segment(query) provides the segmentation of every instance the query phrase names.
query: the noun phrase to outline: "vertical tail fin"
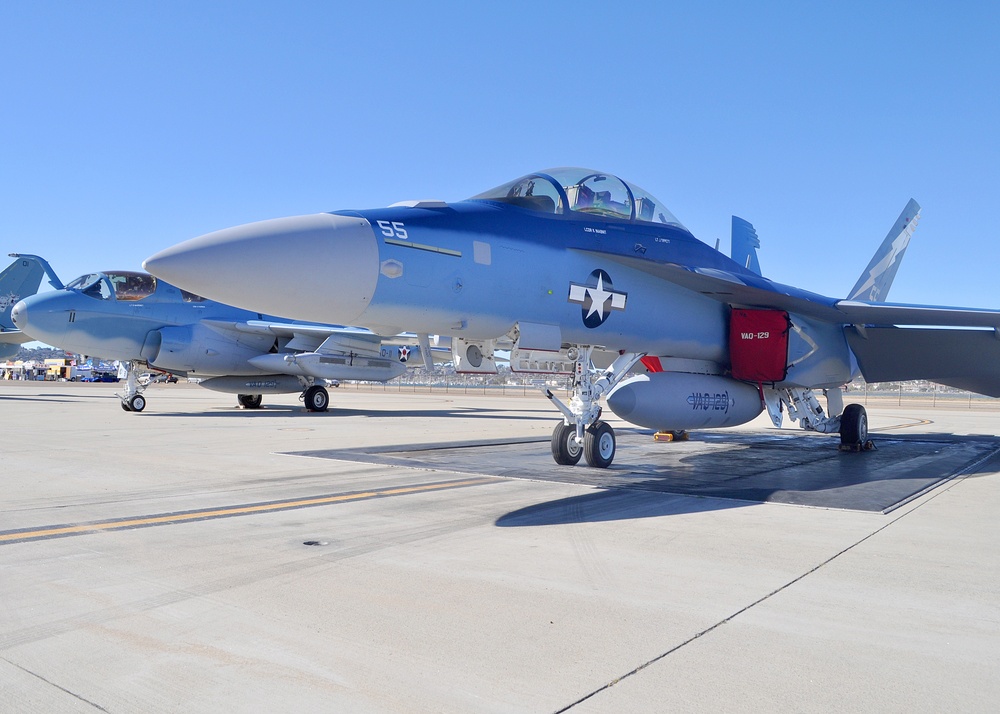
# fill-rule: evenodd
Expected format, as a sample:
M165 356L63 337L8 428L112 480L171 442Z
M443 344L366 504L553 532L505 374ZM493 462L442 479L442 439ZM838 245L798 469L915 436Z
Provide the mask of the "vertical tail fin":
M731 256L734 261L761 276L761 271L757 256L756 249L760 247L760 241L752 224L736 216L732 216L731 251Z
M848 296L848 300L861 300L875 302L884 302L886 298L905 251L919 221L921 208L917 202L911 198L867 266Z

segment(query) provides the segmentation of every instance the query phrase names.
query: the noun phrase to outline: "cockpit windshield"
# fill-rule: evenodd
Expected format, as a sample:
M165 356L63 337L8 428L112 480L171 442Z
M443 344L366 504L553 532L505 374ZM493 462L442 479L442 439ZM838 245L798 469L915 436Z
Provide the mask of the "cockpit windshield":
M66 289L77 291L83 294L96 299L106 300L110 299L113 293L112 287L103 274L86 274L72 281L66 285Z
M67 285L66 289L74 290L93 298L103 300L115 299L119 301L136 301L141 300L153 294L156 288L156 278L145 273L120 271L116 272L87 274L74 280Z
M558 168L527 175L475 196L471 200L491 200L545 213L561 214L570 211L620 219L683 226L663 204L646 191L611 174L580 168Z

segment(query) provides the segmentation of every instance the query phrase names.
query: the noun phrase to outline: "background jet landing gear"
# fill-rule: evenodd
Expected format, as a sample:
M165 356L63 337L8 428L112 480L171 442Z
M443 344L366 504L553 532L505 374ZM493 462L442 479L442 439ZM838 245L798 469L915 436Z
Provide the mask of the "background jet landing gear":
M240 406L245 409L260 409L262 402L262 395L258 394L238 394L237 398Z
M118 395L121 401L121 406L124 411L137 412L143 411L146 405L146 401L142 393L150 382L149 376L139 379L138 370L141 365L138 361L128 361L121 364L125 372L125 387L124 394Z
M122 409L126 411L142 412L146 405L146 399L140 394L136 394L129 398L122 398L121 403Z
M329 395L326 389L321 386L315 385L308 388L303 394L302 398L307 410L313 412L326 412L329 405Z

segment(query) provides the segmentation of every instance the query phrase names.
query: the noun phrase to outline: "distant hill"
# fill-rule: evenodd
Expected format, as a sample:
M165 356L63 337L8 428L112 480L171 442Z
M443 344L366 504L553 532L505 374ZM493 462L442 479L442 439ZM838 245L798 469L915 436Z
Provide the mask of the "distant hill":
M22 361L52 359L59 359L71 357L71 355L60 349L46 347L30 348L21 347L12 361Z

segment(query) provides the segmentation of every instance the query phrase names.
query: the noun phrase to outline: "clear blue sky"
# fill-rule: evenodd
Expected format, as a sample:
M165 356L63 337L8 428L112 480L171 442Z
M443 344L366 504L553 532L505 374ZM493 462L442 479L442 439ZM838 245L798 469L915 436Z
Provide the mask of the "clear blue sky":
M144 257L177 242L227 226L272 217L346 208L370 208L417 197L459 200L538 168L566 165L587 166L619 174L658 196L701 240L727 248L732 213L753 221L763 242L761 262L766 276L833 296L844 296L910 196L922 203L923 217L889 299L897 301L1000 308L995 271L1000 260L995 215L1000 197L1000 6L993 3L675 3L653 2L360 3L248 2L64 2L0 3L0 263L12 251L44 254L64 280L99 269L138 269Z

